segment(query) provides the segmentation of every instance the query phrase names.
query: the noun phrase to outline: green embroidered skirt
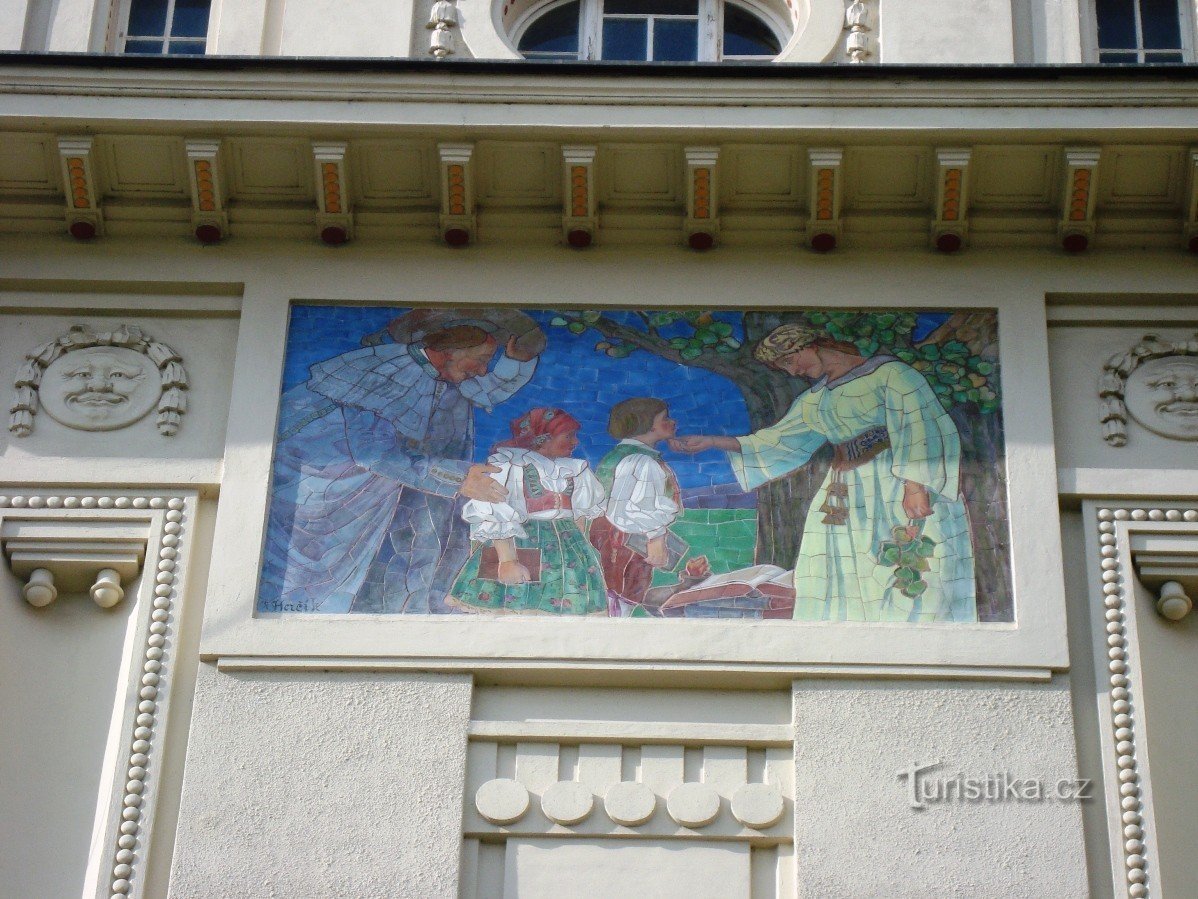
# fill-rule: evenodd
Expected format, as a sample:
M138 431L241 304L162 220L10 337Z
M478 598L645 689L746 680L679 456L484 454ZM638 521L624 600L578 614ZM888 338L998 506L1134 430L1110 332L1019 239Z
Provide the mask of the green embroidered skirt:
M516 539L517 549L538 549L541 555L540 581L517 585L506 585L496 580L484 579L478 576L483 547L476 548L453 584L446 603L469 612L580 615L607 614L607 599L599 558L573 519L531 520L523 523L528 537Z

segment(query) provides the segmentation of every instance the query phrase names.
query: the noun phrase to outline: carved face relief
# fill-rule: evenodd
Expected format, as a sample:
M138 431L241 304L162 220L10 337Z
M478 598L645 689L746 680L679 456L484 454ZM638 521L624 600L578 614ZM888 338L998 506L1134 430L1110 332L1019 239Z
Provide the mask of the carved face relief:
M1146 428L1165 437L1184 440L1198 440L1198 356L1167 356L1142 363L1127 378L1125 400L1128 412L1138 422Z
M134 350L121 347L100 346L68 352L50 364L45 370L40 389L41 405L53 419L71 428L92 431L111 430L127 426L141 419L157 404L161 390L158 373L149 358Z

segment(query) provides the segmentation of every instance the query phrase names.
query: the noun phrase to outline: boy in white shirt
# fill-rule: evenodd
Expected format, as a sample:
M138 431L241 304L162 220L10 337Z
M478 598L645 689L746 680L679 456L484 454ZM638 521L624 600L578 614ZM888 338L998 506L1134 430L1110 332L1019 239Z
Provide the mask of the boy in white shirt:
M624 617L641 608L655 568L669 568L669 528L682 512L681 492L673 471L662 460L658 445L676 434L676 423L669 415L666 403L658 398L638 397L615 404L610 413L608 431L621 442L600 461L595 473L608 494L604 515L592 523L589 537L601 559L611 616Z

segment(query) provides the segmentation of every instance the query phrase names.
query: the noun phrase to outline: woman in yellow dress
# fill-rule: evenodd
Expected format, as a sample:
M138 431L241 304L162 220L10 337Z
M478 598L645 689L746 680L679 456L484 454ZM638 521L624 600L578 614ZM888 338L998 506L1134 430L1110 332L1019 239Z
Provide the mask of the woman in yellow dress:
M776 424L742 437L697 435L676 438L674 449L693 453L713 448L726 451L740 487L748 491L800 469L825 443L833 446L834 458L807 515L795 565L795 619L817 621L977 621L973 554L969 523L960 488L960 440L957 428L922 374L893 356L881 354L865 357L851 344L836 341L800 325L784 325L771 332L754 350L755 357L771 367L812 382Z

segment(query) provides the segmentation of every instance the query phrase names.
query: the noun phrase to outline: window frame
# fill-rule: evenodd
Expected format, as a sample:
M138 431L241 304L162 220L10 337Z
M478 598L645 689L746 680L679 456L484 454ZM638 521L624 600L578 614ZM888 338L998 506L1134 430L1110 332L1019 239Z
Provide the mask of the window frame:
M698 0L698 62L741 61L773 61L784 51L793 36L788 26L781 21L773 11L753 0ZM724 8L729 3L739 6L763 22L778 42L779 53L774 55L737 55L725 57L723 53ZM578 47L577 59L583 61L602 60L603 0L580 0ZM554 0L529 9L509 29L510 40L520 57L528 59L562 58L537 51L522 51L519 47L526 31L532 23L555 8L569 4L573 0ZM673 19L690 17L649 14L621 14L613 14L612 18Z
M1144 58L1146 52L1170 52L1167 50L1146 50L1142 45L1142 28L1139 12L1141 0L1132 0L1136 9L1137 42L1141 45L1134 48L1101 48L1099 43L1096 0L1082 0L1083 21L1082 25L1083 57L1086 62L1107 65L1152 65L1169 65L1178 63L1155 63ZM1178 11L1181 43L1182 64L1198 62L1198 14L1195 10L1195 4L1189 0L1175 0ZM1117 63L1111 62L1103 63L1100 58L1100 52L1115 52L1136 53L1137 62Z
M170 29L174 19L176 0L165 0L166 12L163 35L130 35L128 28L129 19L132 10L133 0L117 0L113 4L110 20L108 46L112 48L112 52L123 55L127 53L125 46L131 40L161 40L163 47L161 53L145 55L185 55L183 54L170 54L168 50L171 42ZM176 43L202 44L203 53L193 55L206 55L211 41L212 33L212 21L215 3L210 0L208 7L208 19L203 38L177 38L172 40Z

